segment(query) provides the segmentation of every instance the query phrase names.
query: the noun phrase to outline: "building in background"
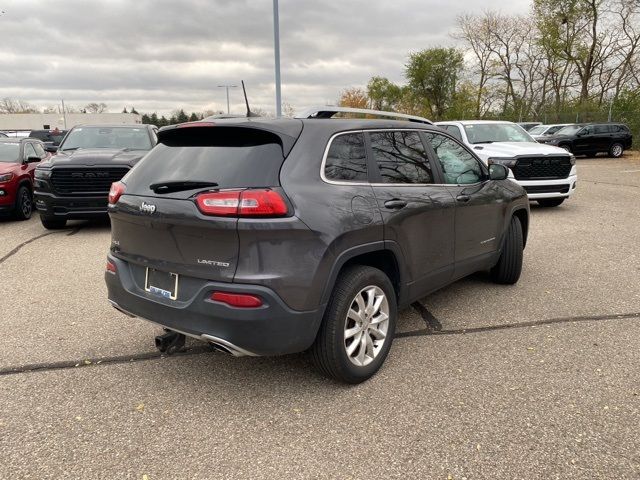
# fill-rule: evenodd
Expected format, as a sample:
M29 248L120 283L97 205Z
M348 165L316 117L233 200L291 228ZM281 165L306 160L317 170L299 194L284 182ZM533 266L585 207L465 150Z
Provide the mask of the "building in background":
M17 114L0 114L0 131L9 132L13 131L17 132L22 131L57 129L62 130L69 129L77 125L84 124L142 124L141 115L130 113L66 113L66 126L65 123L65 115L58 113L21 113Z

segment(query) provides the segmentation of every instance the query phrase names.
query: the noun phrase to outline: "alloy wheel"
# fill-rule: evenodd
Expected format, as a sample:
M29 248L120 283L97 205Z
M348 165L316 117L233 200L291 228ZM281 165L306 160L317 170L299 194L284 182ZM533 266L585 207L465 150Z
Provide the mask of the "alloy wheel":
M31 198L28 192L27 191L23 191L21 201L21 205L22 213L25 218L27 218L31 215L32 209L32 205Z
M389 320L389 303L383 290L376 286L372 285L364 288L359 292L352 301L345 320L344 333L344 346L349 360L355 365L360 367L368 365L375 359L382 349L388 336Z

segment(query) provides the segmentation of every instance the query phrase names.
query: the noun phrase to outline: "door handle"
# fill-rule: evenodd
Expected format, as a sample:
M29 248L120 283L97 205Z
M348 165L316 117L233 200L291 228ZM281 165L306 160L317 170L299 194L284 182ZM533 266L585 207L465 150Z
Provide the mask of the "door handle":
M407 204L407 202L403 200L395 199L391 199L393 200L389 200L385 201L384 206L389 209L393 209L398 210L404 208Z
M456 197L456 200L459 202L467 202L470 200L470 196L469 195L461 194Z

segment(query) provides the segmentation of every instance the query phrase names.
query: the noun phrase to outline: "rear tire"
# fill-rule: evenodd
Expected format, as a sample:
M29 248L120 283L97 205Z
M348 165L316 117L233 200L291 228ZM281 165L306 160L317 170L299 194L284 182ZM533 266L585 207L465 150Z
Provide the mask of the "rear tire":
M619 158L623 155L624 149L623 145L619 143L613 143L610 148L609 151L609 156L615 158Z
M541 199L537 200L538 204L542 207L548 208L551 207L556 207L560 205L564 202L565 198L552 198L550 199Z
M521 275L523 259L523 237L522 226L518 218L514 216L511 220L509 227L506 234L501 254L497 264L491 269L490 274L493 281L500 284L515 284Z
M58 218L45 216L41 216L41 222L44 228L51 230L56 230L64 228L66 225L67 220Z
M310 350L311 360L324 375L343 382L353 384L361 383L375 374L383 363L391 347L396 326L397 310L395 291L388 277L381 271L375 268L364 266L352 266L341 272L337 280L316 339Z
M15 216L18 220L27 220L31 217L33 210L33 206L32 195L29 189L25 186L22 186L18 189L14 212Z

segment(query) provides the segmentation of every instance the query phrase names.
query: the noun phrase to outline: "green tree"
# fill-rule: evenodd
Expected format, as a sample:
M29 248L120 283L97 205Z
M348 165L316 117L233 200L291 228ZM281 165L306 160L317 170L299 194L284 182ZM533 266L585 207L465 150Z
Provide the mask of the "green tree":
M447 108L451 105L456 89L456 83L463 65L463 53L455 48L431 48L410 54L408 62L405 67L405 74L414 96L430 113L430 117L436 120L444 117Z
M148 114L143 114L141 118L142 123L145 124L151 124L151 120Z
M367 85L367 95L371 103L373 109L387 111L394 111L402 97L402 88L388 80L386 77L374 76L369 81Z
M194 121L198 121L199 119L198 115L194 112L192 112L188 120L192 122Z
M158 126L160 126L159 124L159 120L156 112L153 112L150 116L150 124Z

